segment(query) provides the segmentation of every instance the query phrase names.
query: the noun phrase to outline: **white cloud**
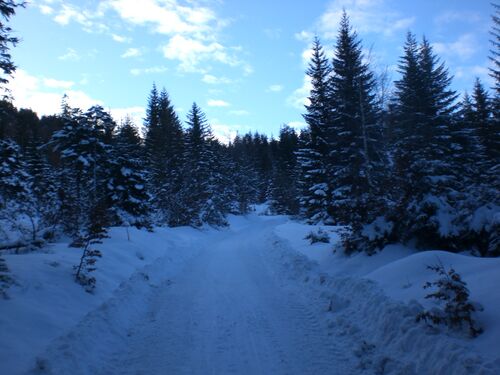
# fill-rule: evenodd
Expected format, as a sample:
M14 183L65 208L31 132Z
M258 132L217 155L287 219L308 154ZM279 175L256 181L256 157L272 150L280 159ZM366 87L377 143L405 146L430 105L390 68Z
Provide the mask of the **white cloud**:
M246 116L250 114L251 113L245 110L232 110L228 112L230 115L239 116Z
M224 77L219 77L209 74L205 74L202 79L203 82L209 84L217 85L218 84L229 84L233 82L231 79Z
M272 92L279 92L283 90L283 86L278 84L273 84L268 87L267 91Z
M111 36L113 40L119 43L130 43L131 41L131 39L127 37L112 33Z
M470 81L469 87L469 91L471 91L473 86L473 82L476 77L480 78L483 83L487 86L494 86L494 79L490 76L490 72L488 68L487 69L488 64L486 61L484 65L461 66L457 67L454 71L454 77L457 79Z
M210 107L227 107L231 105L227 102L223 100L210 99L207 101L207 105Z
M58 57L58 59L62 60L71 61L76 61L80 60L81 57L80 56L75 49L71 48L66 49L66 53Z
M89 32L104 32L109 30L109 28L105 23L96 21L96 20L101 18L104 14L101 8L103 4L101 4L96 11L92 12L87 9L83 9L76 5L61 3L61 7L54 18L55 22L63 26L70 24L73 21L81 25L84 31Z
M59 113L60 111L61 100L64 93L68 95L69 99L68 101L71 106L86 109L95 104L102 104L102 102L92 98L82 91L78 90L63 90L65 85L69 87L69 82L59 80L51 78L44 78L33 76L19 68L14 75L8 86L13 94L15 105L20 108L29 108L41 115L47 115Z
M140 49L136 48L129 48L120 56L123 58L127 58L138 57L142 55L142 53Z
M299 130L303 129L307 127L307 125L305 122L301 121L291 121L287 123L287 125L295 129L295 130Z
M103 0L92 10L87 9L93 2L85 2L87 7L60 3L54 20L64 26L74 21L81 25L86 32L108 32L116 42L126 42L131 41L111 31L116 27L116 22L109 16L109 12L114 12L124 21L133 26L147 27L154 33L165 35L169 38L162 48L165 58L178 61L180 71L204 73L210 71L209 61L235 67L240 67L245 75L251 74L254 68L237 56L243 51L241 47L226 46L219 41L219 31L227 25L228 21L221 19L209 6L201 6L200 2L189 0L181 2L180 0ZM203 0L204 5L210 3ZM204 68L200 66L203 61Z
M168 68L163 66L152 66L154 67L144 68L134 68L130 70L131 74L136 76L146 74L155 74L167 72Z
M39 4L38 7L41 13L45 15L49 15L53 14L54 11L53 8L48 5L44 4Z
M303 30L304 31L299 32L294 35L297 40L306 42L310 42L313 40L314 36L315 35L311 32Z
M397 12L393 11L390 7L385 4L384 0L334 0L328 6L326 12L322 14L315 26L323 38L332 40L336 38L338 33L338 26L344 9L346 10L352 25L356 30L362 33L373 33L382 34L386 36L394 35L398 31L404 31L410 27L415 21L415 17L404 17ZM298 40L310 40L311 33L307 31L303 31L295 35Z
M307 47L309 48L304 49L301 55L302 61L303 66L306 67L308 66L310 62L313 55L312 43ZM324 48L324 52L327 59L331 60L333 58L334 54L334 50L330 48Z
M185 5L179 5L176 0L110 0L106 3L119 14L121 18L133 24L143 26L148 25L152 26L155 32L170 35L180 33L189 33L208 34L213 28L218 26L219 22L215 14L211 9L204 7L197 7Z
M477 42L476 38L473 34L469 33L460 36L456 41L448 43L435 43L432 45L436 53L440 55L447 56L458 56L462 60L466 60L473 56L478 51L478 47L479 43Z
M238 132L247 127L239 125L231 125L222 123L217 119L213 119L210 121L214 136L221 142L227 144L233 140L238 133Z
M227 48L215 41L206 42L206 41L185 36L179 34L171 37L167 44L163 46L163 53L166 58L172 60L178 60L180 64L179 67L182 71L189 72L197 72L206 73L206 68L200 67L200 63L206 61L213 61L235 67L243 64L245 71L252 68L245 65L245 63L236 58L233 54L229 53Z
M481 18L480 14L476 12L464 11L449 10L442 13L435 17L434 22L439 26L444 26L450 23L457 22L464 22L471 23L480 22Z
M308 97L312 88L311 80L309 76L305 75L303 81L303 86L293 91L293 93L288 97L286 101L288 105L296 108L302 110L304 109L304 105L308 105L309 101Z
M144 107L140 106L134 106L136 107L118 108L114 108L110 110L112 117L119 125L126 117L130 117L135 125L142 131L143 129L143 125L144 119L146 115L146 111Z
M44 78L43 81L44 86L48 87L49 88L53 88L68 89L74 86L74 82L70 81L56 80L57 79L48 78Z

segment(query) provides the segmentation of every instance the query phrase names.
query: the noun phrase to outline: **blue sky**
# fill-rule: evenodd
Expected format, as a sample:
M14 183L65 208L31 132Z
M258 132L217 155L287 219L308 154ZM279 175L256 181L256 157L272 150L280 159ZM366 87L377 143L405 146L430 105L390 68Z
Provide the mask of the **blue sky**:
M425 34L454 76L454 88L461 91L471 89L475 75L490 85L487 73L491 6L489 0L419 1L384 0L335 0L329 1L251 0L79 0L33 0L12 19L11 25L22 41L12 52L18 71L10 85L17 105L32 108L40 114L58 113L62 95L66 92L72 104L85 109L96 102L110 109L117 120L129 113L140 126L149 92L153 83L166 88L182 120L194 100L202 107L217 135L222 138L253 130L276 136L282 123L301 128L304 99L308 93L308 82L304 73L307 63L309 47L312 38L316 33L330 52L335 41L340 13L345 8L361 38L374 70L380 72L387 69L392 79L398 78L395 68L408 29L420 36Z

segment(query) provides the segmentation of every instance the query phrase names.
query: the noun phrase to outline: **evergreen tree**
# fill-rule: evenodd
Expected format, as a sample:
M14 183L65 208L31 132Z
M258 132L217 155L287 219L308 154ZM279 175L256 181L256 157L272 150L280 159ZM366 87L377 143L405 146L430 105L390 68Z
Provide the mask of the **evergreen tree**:
M147 129L146 133L145 144L148 172L148 179L152 205L157 209L160 222L178 226L177 216L182 214L177 196L180 192L182 184L182 173L184 146L184 136L181 124L165 89L158 93L155 85L153 85L148 104L146 120L145 124Z
M495 110L496 116L496 121L495 126L498 127L498 113L500 113L500 5L498 4L492 3L494 9L494 13L492 17L493 24L491 32L492 37L491 42L492 46L490 58L492 65L490 69L490 74L494 81L494 90L493 105Z
M4 89L4 85L8 82L8 77L15 73L16 67L11 57L10 50L11 46L15 46L19 41L18 37L12 37L12 29L8 26L6 24L15 13L17 7L24 6L24 3L11 0L0 0L0 89Z
M300 184L302 191L300 202L302 214L312 223L324 222L329 223L331 219L328 211L331 188L328 173L328 156L330 151L329 142L329 128L332 116L331 99L329 84L331 69L322 46L318 38L315 38L312 49L313 53L307 73L311 80L312 87L309 98L309 103L306 107L304 118L308 126L308 139L302 140L298 156L301 170L300 179Z
M278 144L278 148L273 170L273 174L271 196L271 204L270 208L276 213L280 214L297 215L299 210L298 197L299 193L297 185L297 159L296 154L298 146L298 137L293 128L286 125L280 129L280 136Z
M141 159L142 154L141 141L138 132L131 119L127 117L119 129L114 143L112 172L108 187L108 195L109 205L115 213L118 219L118 224L133 225L139 228L144 227L149 228L150 226L148 215L149 207L148 205L149 197L146 190L146 184L144 164Z
M454 228L439 220L445 215L454 216L452 198L457 170L454 164L454 152L450 148L452 114L456 109L455 101L456 95L449 87L452 80L446 69L433 52L429 42L424 38L422 43L417 45L414 35L409 32L399 67L402 78L396 82L396 119L394 132L398 138L394 146L395 171L394 182L400 192L392 220L394 224L393 233L403 242L415 238L420 246L446 246L441 239L453 235Z
M229 166L227 170L232 172L231 181L232 179L232 192L235 206L231 209L234 214L247 214L250 210L251 204L257 202L258 193L257 186L259 185L258 176L253 162L251 153L249 149L250 145L247 141L252 139L249 137L242 138L238 134L229 146L234 166Z
M199 226L204 222L209 224L220 225L225 224L224 213L220 209L218 201L217 171L211 170L214 161L213 138L210 126L207 122L205 115L195 102L187 116L187 123L188 127L186 137L185 166L184 185L182 195L184 206L184 224Z
M28 183L29 177L26 170L26 166L22 158L20 148L13 140L0 140L0 209L5 208L9 202L22 202L29 198L30 188Z
M473 120L476 126L482 153L482 160L479 161L482 164L484 175L491 175L496 172L491 169L496 166L496 162L500 157L500 128L498 120L493 114L493 107L487 92L478 78L476 80L474 86L472 97L472 108Z
M61 130L54 133L48 145L59 154L61 161L61 166L58 191L61 202L62 216L66 231L73 235L78 236L78 232L83 229L88 221L88 214L92 206L106 197L106 192L108 172L106 160L109 160L109 147L103 143L101 128L95 122L91 115L83 115L79 109L72 109L69 115L63 112L64 126Z
M331 96L333 112L330 129L329 143L330 151L328 164L332 198L331 213L337 223L356 225L374 220L381 210L381 204L377 188L381 186L384 173L382 153L382 128L377 115L374 75L364 61L361 45L356 33L351 29L347 15L344 13L342 17L333 60L333 73L330 78Z

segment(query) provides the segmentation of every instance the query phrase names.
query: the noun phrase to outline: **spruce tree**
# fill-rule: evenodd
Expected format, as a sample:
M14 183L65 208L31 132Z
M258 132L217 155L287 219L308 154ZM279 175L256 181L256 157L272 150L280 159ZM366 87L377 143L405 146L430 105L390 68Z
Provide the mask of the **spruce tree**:
M145 227L150 229L150 224L148 216L149 212L149 196L147 192L144 163L141 158L142 154L141 140L139 136L138 131L128 116L120 127L114 143L112 158L113 160L111 177L108 186L108 195L109 205L117 217L118 224L123 225L132 225L138 228Z
M278 144L278 148L273 170L273 174L271 196L271 203L270 207L272 211L278 214L283 214L294 215L298 214L299 207L298 200L297 173L297 159L296 154L298 146L298 137L293 128L286 125L280 129L280 136Z
M452 194L457 182L456 175L458 171L454 162L454 153L450 146L452 120L455 109L456 93L449 88L451 79L444 65L435 55L429 42L424 38L419 46L413 34L408 33L403 56L400 61L399 68L402 78L395 83L395 106L396 118L393 131L397 140L394 146L395 171L394 182L400 192L391 220L394 224L393 233L402 242L415 239L420 246L446 246L443 239L454 234L453 226L439 220L446 215L450 217L455 216Z
M384 173L383 164L382 126L378 120L376 101L374 76L367 63L364 62L361 44L356 33L351 28L348 17L345 12L342 17L333 60L333 73L330 79L332 114L329 139L329 157L328 164L331 189L331 213L338 223L358 226L375 219L381 210L378 189L381 185Z
M225 225L224 213L220 209L218 193L218 171L211 168L215 159L214 153L213 136L205 115L195 102L192 106L187 116L187 123L188 127L186 137L185 156L184 183L181 195L182 201L184 205L184 211L182 219L187 225L199 226L204 222L215 225Z
M298 160L300 164L300 184L302 192L300 202L302 214L311 223L328 222L332 221L328 212L331 188L328 173L328 157L330 150L329 128L331 124L332 110L329 83L331 69L322 46L318 38L315 38L312 49L313 53L307 73L311 80L312 87L309 98L309 103L306 107L304 118L308 126L308 133L309 137L307 141L303 140L298 153Z
M15 13L17 7L21 7L24 6L24 2L19 2L11 0L0 0L0 89L5 90L5 85L8 81L8 77L12 76L16 69L16 67L12 59L10 52L10 48L16 45L20 40L16 37L12 36L12 29L6 24Z
M493 91L494 89L493 105L495 110L496 116L496 122L495 126L498 127L499 126L498 113L500 113L500 4L491 3L494 8L494 14L492 15L492 19L493 23L491 33L492 39L490 40L492 45L490 52L491 53L490 58L492 65L490 68L490 75L494 81Z

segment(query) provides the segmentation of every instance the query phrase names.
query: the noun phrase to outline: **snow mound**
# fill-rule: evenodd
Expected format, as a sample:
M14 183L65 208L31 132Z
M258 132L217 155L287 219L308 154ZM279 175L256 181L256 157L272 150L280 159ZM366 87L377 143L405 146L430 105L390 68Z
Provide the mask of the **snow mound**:
M76 325L85 325L92 320L93 312L104 312L108 318L95 327L109 326L117 330L127 327L128 316L138 315L146 301L149 290L180 270L188 260L196 254L200 231L190 228L156 228L154 233L132 228L112 228L107 239L98 247L104 255L97 263L97 270L93 273L98 282L94 294L86 293L82 287L73 281L73 268L81 255L81 249L69 248L67 243L54 244L42 251L17 255L4 255L16 283L8 289L11 298L0 302L0 333L0 373L12 375L23 374L33 367L38 353L43 353L52 341L73 330ZM98 330L77 330L89 333L81 338L81 349L92 346L106 351L106 347L115 344L107 341L99 342ZM36 365L41 368L50 366L41 357ZM63 349L65 338L53 343ZM71 373L71 369L67 369L55 373ZM69 349L60 351L65 354L73 351ZM136 302L127 303L129 297Z
M500 259L485 259L435 251L414 254L403 246L393 246L374 256L359 254L349 258L332 252L332 244L310 244L300 239L302 235L309 232L312 226L290 222L275 228L273 255L281 264L286 278L305 283L309 293L317 295L317 307L324 310L325 325L337 339L346 341L346 347L357 360L356 373L407 374L500 374L500 358L498 354L498 338L500 334L500 325L498 321L500 301L497 290L500 280ZM436 279L435 273L426 269L426 265L435 264L438 259L446 265L452 265L463 277L471 292L471 299L482 304L486 310L480 316L480 323L486 331L475 340L443 329L438 331L429 329L423 322L417 324L416 317L430 302L424 298L427 293L422 287L425 281Z

